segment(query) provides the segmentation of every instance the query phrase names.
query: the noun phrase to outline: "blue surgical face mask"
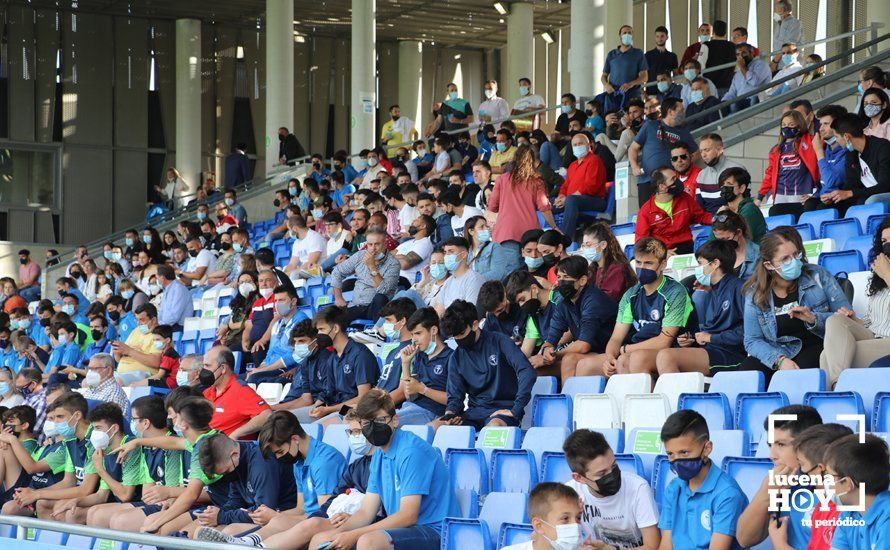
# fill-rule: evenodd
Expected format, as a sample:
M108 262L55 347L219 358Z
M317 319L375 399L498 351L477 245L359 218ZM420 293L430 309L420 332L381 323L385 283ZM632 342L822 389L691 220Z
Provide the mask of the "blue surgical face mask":
M230 198L226 198L225 201L224 201L227 206L233 206L235 202L234 200Z
M702 101L703 99L703 91L699 90L692 90L690 94L690 98L692 102L696 103Z
M704 270L707 265L700 265L695 268L695 278L702 286L709 287L711 286L711 280L713 272L706 274Z
M528 94L529 92L529 87L527 86L519 86L519 91L520 95L524 96Z
M495 145L498 152L503 152L507 149L506 143L502 142L497 142Z
M176 380L177 386L185 386L189 385L189 375L187 371L179 370L176 376Z
M143 235L143 239L142 237L143 242L147 244L151 244L152 242L152 236L150 235Z
M447 269L444 264L440 263L435 264L430 264L430 276L437 281L445 278L447 274Z
M667 92L670 86L670 83L665 81L660 81L658 82L657 83L657 88L659 92L663 93Z
M857 86L857 91L860 95L864 94L864 90L861 82L859 82Z
M307 358L308 358L311 352L308 344L295 344L292 356L297 363L301 363Z
M792 258L789 262L781 264L780 268L778 271L780 276L787 281L792 281L796 280L800 277L802 270L802 266L803 264L801 260L797 258Z
M691 81L697 77L697 72L693 69L687 69L682 72L684 76L687 80Z
M123 258L122 257L120 253L112 253L112 261L117 262L121 262L119 261Z
M134 241L132 238L128 237L125 239L125 243L127 247L131 247L134 245Z
M10 386L8 383L4 382L0 382L0 395L6 395L10 390Z
M707 35L699 35L698 39L700 43L706 43L710 41L711 40L711 36Z
M561 111L563 114L567 114L571 112L572 108L570 105L562 105L561 107Z
M363 456L367 455L371 449L371 445L362 433L357 435L348 435L348 442L351 452L357 454L355 455Z
M587 155L589 151L589 147L585 145L580 145L576 146L572 146L572 151L574 156L579 159L583 159Z
M233 243L233 250L237 253L243 252L243 245L240 243Z
M75 306L72 304L65 304L61 307L61 311L66 314L70 316L74 314L75 310Z
M125 300L129 300L134 296L135 292L134 290L130 289L126 290L121 291L121 297L125 299Z
M288 190L289 195L292 197L296 196L298 192L298 188L296 187L289 187Z
M796 57L792 54L782 54L781 59L782 63L786 66L790 65L794 62L795 58Z
M446 254L444 260L444 265L447 270L452 273L456 271L460 265L460 263L458 260L457 255L451 254Z
M58 422L55 426L57 435L61 437L64 441L73 437L74 437L77 423L73 426L70 423L74 415L72 414L66 421Z
M487 243L491 241L491 231L488 229L482 229L477 232L477 239L482 243Z
M201 211L200 211L198 212L197 213L197 218L202 221L206 219L207 218L207 214L205 212Z
M59 334L57 338L57 340L60 346L66 346L68 342L68 338L66 334Z
M390 339L394 339L398 337L400 331L396 328L394 323L388 322L384 322L382 326L384 334Z
M830 145L834 145L836 141L836 137L835 136L831 136L831 137L824 140L825 144Z
M449 91L448 94L449 100L456 100L458 97L458 92L454 91Z
M143 437L144 431L138 429L138 420L132 419L129 424L130 430L131 433L138 438Z
M430 343L424 351L427 356L431 356L435 351L436 347L436 343L435 341L431 339ZM2 392L3 395L7 392Z
M535 270L539 268L543 265L544 260L540 257L535 258L526 256L524 259L526 266L531 270Z
M599 262L602 256L602 252L594 247L581 247L581 255L590 263Z
M179 437L183 437L184 432L184 428L183 428L177 424L174 424L173 429L174 427L174 431Z
M852 142L848 141L847 142L845 147L848 152L853 152L855 151L855 147L853 146Z
M103 253L103 257L107 260L111 261L113 257L113 252L111 251L104 251Z
M138 324L136 328L138 329L140 333L145 334L147 334L150 330L148 326L144 324Z
M629 46L633 44L633 38L632 34L628 34L626 33L621 35L621 44L625 46Z

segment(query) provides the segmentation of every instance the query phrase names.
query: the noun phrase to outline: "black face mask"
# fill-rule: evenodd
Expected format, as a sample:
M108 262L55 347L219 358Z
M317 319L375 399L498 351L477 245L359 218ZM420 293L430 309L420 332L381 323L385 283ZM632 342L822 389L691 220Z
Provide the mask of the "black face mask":
M588 117L592 117L593 115L593 110L589 109L587 109L586 111L585 109L585 113Z
M201 235L204 237L205 243L209 243L213 241L214 239L214 234L209 232L206 232ZM194 254L197 255L197 252Z
M172 419L168 418L166 421L166 428L167 432L174 433L175 433L174 427L174 423Z
M459 348L466 349L471 349L475 345L476 341L476 333L471 329L468 335L464 337L459 339L455 337L455 341Z
M381 424L376 422L372 422L365 426L362 427L362 433L371 445L378 447L380 447L389 443L393 435L393 428L388 424Z
M410 226L408 230L409 235L414 236L418 233L419 229L415 226Z
M202 368L199 372L199 383L204 386L211 386L216 382L216 377L213 372L206 368Z
M621 471L617 464L613 466L612 471L604 476L593 482L596 486L596 492L605 498L616 494L621 489Z
M736 197L735 192L732 186L722 186L720 190L720 195L722 199L728 203L733 201Z
M512 316L512 304L508 304L507 308L504 309L501 313L497 315L497 319L503 322L508 321Z
M46 327L50 326L51 320L50 318L42 318L38 321L41 327Z
M20 264L25 265L28 263L28 259L26 258L20 258Z
M395 115L393 115L392 118L393 121L397 121L402 117Z
M318 334L315 339L318 349L327 348L333 346L333 342L330 336L323 334Z
M630 128L635 132L639 131L644 121L640 118L631 121Z
M651 112L646 115L646 117L650 120L657 120L661 117L659 112Z
M742 56L742 59L746 67L752 62L752 58L748 56Z
M526 315L529 316L536 314L540 310L541 306L540 300L534 298L525 302L521 307L522 312Z
M883 253L890 258L890 242L883 244L882 249Z
M9 345L9 340L7 339L5 340L0 340L0 349L6 349Z
M95 329L91 329L90 333L94 341L101 341L104 336L104 334L99 330Z
M78 271L72 271L74 272L70 272L70 276L75 279L81 278L83 277L83 273Z
M680 196L684 191L683 183L678 180L680 179L676 179L672 185L667 189L668 194L674 197Z
M280 134L279 135L278 137L280 141L284 141L285 140L285 136Z
M279 463L291 465L303 459L303 457L299 451L297 451L296 455L293 455L289 452L276 459Z
M232 243L226 242L221 242L220 245L221 250L226 251L230 250L232 247Z
M197 257L199 253L199 251L193 250L189 250L189 256L193 258Z
M543 259L543 264L547 266L551 266L555 264L556 263L556 259L555 254L551 253L545 255L541 258Z
M273 200L273 206L277 208L281 206L281 201L277 198Z
M562 280L558 282L557 289L560 294L567 300L570 300L575 297L578 291L574 286L575 281Z
M121 315L119 311L109 311L108 314L109 317L112 321L117 322L120 318Z

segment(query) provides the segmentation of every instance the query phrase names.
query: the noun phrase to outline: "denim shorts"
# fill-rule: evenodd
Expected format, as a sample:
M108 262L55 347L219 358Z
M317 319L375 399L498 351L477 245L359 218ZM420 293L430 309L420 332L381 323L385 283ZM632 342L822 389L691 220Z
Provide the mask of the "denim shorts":
M421 525L416 525L411 527L391 529L382 531L389 537L393 549L398 550L435 550L439 549L441 544L440 533L432 527Z

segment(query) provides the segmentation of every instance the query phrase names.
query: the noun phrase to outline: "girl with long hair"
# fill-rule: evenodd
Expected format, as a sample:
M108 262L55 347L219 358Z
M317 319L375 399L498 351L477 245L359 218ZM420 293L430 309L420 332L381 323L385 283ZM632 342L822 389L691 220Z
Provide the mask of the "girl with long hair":
M588 276L591 283L602 291L616 302L620 301L625 291L636 283L636 275L608 223L598 220L586 228L583 235L582 246L579 253L590 263Z
M780 132L777 145L771 149L766 170L758 196L758 202L771 193L774 197L774 207L770 209L770 215L778 215L788 213L787 208L799 210L802 197L811 195L820 179L818 164L812 144L812 136L809 132L807 123L802 114L796 110L792 109L783 114L780 121ZM790 207L784 207L785 204L790 204Z
M768 382L775 370L793 370L807 368L819 368L819 357L824 346L827 319L842 308L852 309L843 291L830 273L822 267L808 263L799 234L791 227L786 226L767 233L760 242L760 260L752 275L745 284L744 345L749 356L740 364L740 370L758 370L763 372Z

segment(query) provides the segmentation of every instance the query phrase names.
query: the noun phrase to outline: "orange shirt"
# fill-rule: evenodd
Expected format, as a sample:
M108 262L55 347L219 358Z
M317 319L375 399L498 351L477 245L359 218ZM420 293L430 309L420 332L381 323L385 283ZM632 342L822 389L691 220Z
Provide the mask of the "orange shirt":
M204 396L211 401L214 407L214 413L209 426L228 435L245 424L254 417L266 410L270 409L269 404L252 389L248 386L239 384L236 378L233 374L223 389L218 395L214 385L204 391ZM244 439L256 439L256 434L244 437Z

